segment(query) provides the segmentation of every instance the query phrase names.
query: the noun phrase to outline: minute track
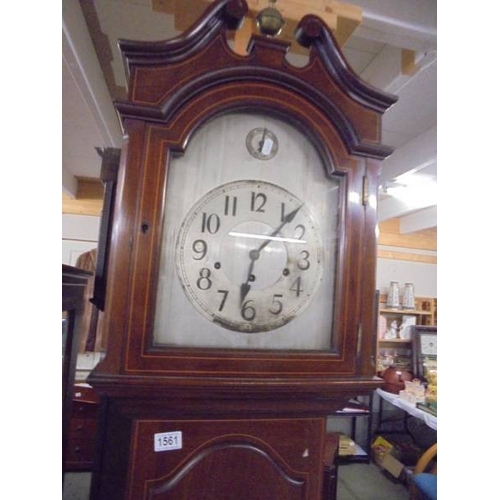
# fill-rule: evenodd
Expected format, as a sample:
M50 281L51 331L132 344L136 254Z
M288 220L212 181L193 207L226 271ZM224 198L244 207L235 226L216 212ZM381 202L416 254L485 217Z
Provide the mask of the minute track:
M307 307L319 285L323 270L322 243L314 221L306 205L293 194L277 185L262 181L242 180L228 183L211 190L197 202L185 218L178 240L176 261L183 289L192 303L200 313L228 329L246 333L255 333L273 330L291 321ZM238 209L236 213L226 210L228 195L238 200Z

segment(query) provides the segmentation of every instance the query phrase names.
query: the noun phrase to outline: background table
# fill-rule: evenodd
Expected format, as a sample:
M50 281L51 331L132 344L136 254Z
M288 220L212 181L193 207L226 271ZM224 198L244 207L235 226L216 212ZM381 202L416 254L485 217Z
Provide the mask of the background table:
M397 395L378 388L375 392L381 399L379 409L379 425L381 421L382 405L383 400L387 401L394 406L400 408L408 414L422 420L431 428L437 431L437 417L416 407L416 405L401 398Z

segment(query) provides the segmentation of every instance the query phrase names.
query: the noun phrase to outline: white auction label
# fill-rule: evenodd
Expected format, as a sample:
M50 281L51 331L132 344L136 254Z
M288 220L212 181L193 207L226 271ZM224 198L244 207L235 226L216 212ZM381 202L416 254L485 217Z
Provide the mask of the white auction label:
M173 432L158 433L154 435L154 451L157 452L167 451L174 450L182 448L182 431L175 431Z

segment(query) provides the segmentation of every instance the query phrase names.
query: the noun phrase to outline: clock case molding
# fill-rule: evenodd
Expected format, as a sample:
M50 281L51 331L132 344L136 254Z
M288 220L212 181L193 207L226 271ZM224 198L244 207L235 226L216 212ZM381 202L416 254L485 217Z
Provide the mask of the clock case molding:
M318 16L306 15L297 26L296 37L300 44L309 48L310 62L304 67L294 67L285 58L289 43L259 35L252 35L246 56L236 54L228 45L228 31L239 28L248 10L245 1L225 0L212 3L195 26L177 38L158 42L119 41L129 82L128 100L115 102L125 134L120 163L110 247L104 323L108 351L88 380L102 396L118 398L135 415L145 400L152 401L150 414L169 412L188 414L214 414L246 412L265 414L326 415L354 395L367 394L382 382L374 378L374 344L376 237L376 203L381 161L393 151L380 143L381 116L397 99L376 89L359 79L348 65L328 27ZM329 175L341 177L342 202L331 351L271 351L154 347L152 337L164 205L169 161L188 147L193 133L207 121L222 114L257 111L288 121L309 137L317 149Z

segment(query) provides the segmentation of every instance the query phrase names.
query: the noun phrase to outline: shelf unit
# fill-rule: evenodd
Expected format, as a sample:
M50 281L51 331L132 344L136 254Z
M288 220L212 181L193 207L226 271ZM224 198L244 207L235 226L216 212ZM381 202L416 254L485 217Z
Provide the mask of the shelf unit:
M339 465L351 463L370 463L370 453L372 421L372 395L370 395L368 405L356 399L351 399L344 409L336 411L332 416L338 418L350 418L350 438L355 442L355 453L351 455L338 455L338 461ZM362 418L366 419L365 435L362 438L357 425L357 418ZM358 442L358 435L360 439Z
M387 366L392 365L399 369L404 370L411 369L412 363L412 340L410 336L406 336L401 327L406 320L407 325L413 324L423 326L437 326L437 299L426 297L415 297L415 309L390 308L386 307L387 295L379 295L379 315L377 337L377 373L382 372ZM397 331L395 338L382 338L390 328L392 323L396 321Z

